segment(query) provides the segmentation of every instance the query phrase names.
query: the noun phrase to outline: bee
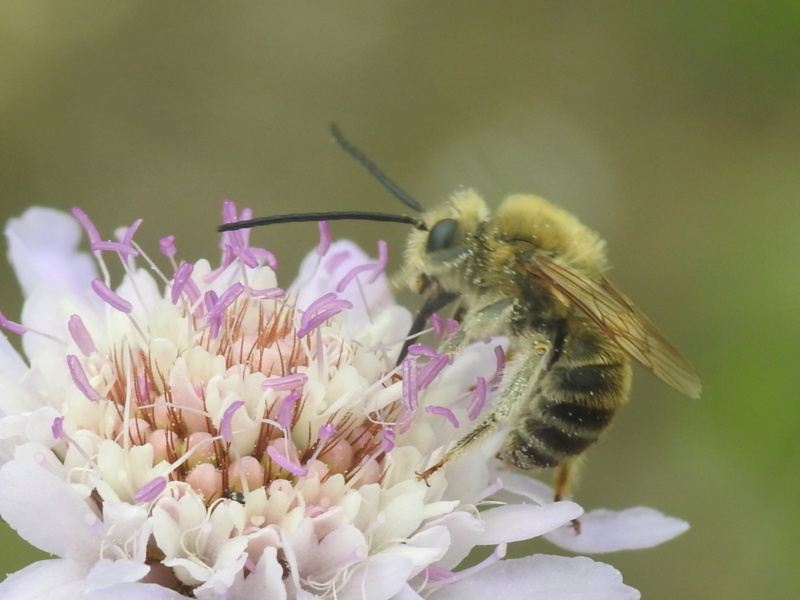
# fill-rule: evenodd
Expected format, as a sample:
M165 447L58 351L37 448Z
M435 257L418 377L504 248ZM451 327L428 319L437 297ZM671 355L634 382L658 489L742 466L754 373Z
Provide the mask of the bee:
M616 412L628 402L631 386L631 363L633 359L675 389L691 397L700 397L701 381L687 360L637 307L605 277L607 263L604 240L568 212L535 195L511 195L492 213L478 194L469 189L458 191L443 205L429 212L389 179L333 125L334 140L421 217L355 211L285 215L227 224L224 230L280 222L350 219L389 221L411 224L414 228L408 238L401 280L425 299L399 357L401 361L432 315L450 306L461 328L443 344L441 351L453 355L475 341L498 335L508 336L508 360L499 395L479 424L455 443L439 461L419 475L425 479L501 426L508 428L498 456L506 465L526 471L556 467L554 486L556 500L567 496L580 458L610 425Z

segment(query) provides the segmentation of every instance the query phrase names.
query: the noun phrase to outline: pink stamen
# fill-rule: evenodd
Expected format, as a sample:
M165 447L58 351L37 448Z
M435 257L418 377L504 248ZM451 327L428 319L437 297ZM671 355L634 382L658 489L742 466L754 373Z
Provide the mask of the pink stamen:
M459 324L456 320L452 318L448 318L445 322L445 327L447 335L452 335L459 330Z
M144 220L140 218L133 222L130 227L128 227L122 240L121 240L123 244L130 246L133 239L133 237Z
M190 263L184 263L176 270L171 291L171 300L174 305L177 304L183 291L189 280L193 271L194 264Z
M8 331L17 335L22 335L27 333L28 329L24 326L19 323L10 320L6 318L4 314L0 310L0 325Z
M209 321L221 318L223 314L245 290L245 286L241 282L237 282L228 288L214 303L212 307L210 307L206 319Z
M72 379L77 388L83 393L85 397L91 401L97 401L103 398L90 384L78 357L74 355L68 355L66 358L69 371Z
M137 256L140 254L137 250L130 246L120 242L106 241L99 241L91 244L90 249L94 252L101 252L105 251L114 252L124 256Z
M321 257L327 253L331 244L331 235L329 223L326 221L319 221L318 224L320 239L319 243L316 249L316 254Z
M343 292L352 280L356 278L360 273L370 271L374 268L374 264L362 264L352 268L339 282L336 287L336 291L339 293Z
M321 427L318 432L318 439L321 441L327 441L336 433L336 429L331 422Z
M283 469L297 476L304 476L308 474L308 469L303 468L291 461L275 446L267 446L267 453L270 458Z
M278 422L282 428L288 430L292 424L293 410L294 404L303 396L298 390L290 394L283 399L279 411Z
M345 308L352 308L352 303L346 300L338 299L334 293L328 293L310 304L301 317L300 327L297 333L297 338L302 338L315 328Z
M72 338L75 342L82 354L87 357L97 350L92 338L79 315L73 313L68 320L68 329Z
M394 449L395 445L395 434L393 430L385 426L382 430L381 447L382 451L388 454Z
M484 407L487 395L487 387L486 380L482 377L478 377L476 381L475 389L472 396L470 405L466 416L471 420L475 420L481 413Z
M403 401L404 406L407 410L412 412L416 410L418 405L418 391L417 372L415 368L414 361L409 358L405 358L402 364L402 375L403 379L402 383Z
M435 336L439 337L443 334L444 330L444 325L441 316L437 313L433 313L431 316L431 322Z
M444 354L439 354L428 361L420 370L418 377L418 385L420 390L427 388L438 375L450 362L450 358Z
M284 289L276 287L272 288L269 288L258 290L250 288L250 296L266 299L275 299L284 297L286 293Z
M134 499L137 502L148 502L153 500L161 494L166 487L167 483L167 479L163 477L157 477L145 485L135 492Z
M385 270L388 263L388 244L383 240L379 240L377 244L378 246L378 262L373 267L373 274L367 281L369 284L374 283Z
M170 258L174 257L176 253L176 247L174 243L175 239L174 235L162 237L159 241L159 249L163 256Z
M308 380L307 374L298 373L266 379L260 386L265 389L269 388L278 391L288 391L302 387Z
M242 401L235 401L225 411L222 418L220 428L220 434L225 442L230 443L233 441L232 423L233 414L246 403Z
M437 583L451 584L464 579L472 575L501 560L506 554L507 544L499 544L495 549L487 558L472 567L456 572L451 572L451 577L441 577L449 572L440 567L436 566L436 578ZM426 571L435 565L430 565L425 571L433 581L434 576Z
M126 300L122 298L107 286L101 279L97 278L91 282L91 286L97 295L108 304L117 310L124 313L130 313L132 310L132 304Z
M52 434L55 439L61 439L64 437L63 422L65 417L61 416L54 419L51 429Z
M436 564L429 564L424 570L425 577L429 580L433 582L448 581L456 577L456 573L446 569Z
M459 423L453 412L449 409L445 407L432 405L425 408L426 412L444 417L452 424L455 429L459 428Z
M434 358L441 355L435 349L430 346L423 344L411 344L408 349L408 354L412 356L421 356L430 358Z
M100 241L101 239L98 231L92 222L86 214L86 213L79 208L73 207L70 211L76 219L80 222L87 234L90 244L93 244Z

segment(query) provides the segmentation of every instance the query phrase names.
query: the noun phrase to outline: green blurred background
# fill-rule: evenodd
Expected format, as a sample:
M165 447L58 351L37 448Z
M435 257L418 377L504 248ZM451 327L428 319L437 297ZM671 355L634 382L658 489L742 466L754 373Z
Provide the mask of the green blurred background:
M689 356L705 381L703 400L689 401L642 371L637 373L633 400L606 441L593 450L577 497L586 507L648 505L692 522L689 533L656 549L603 556L650 600L796 598L800 523L798 484L798 385L800 205L800 6L796 1L732 3L679 0L671 2L479 2L475 1L321 2L141 2L5 0L0 5L0 216L3 221L33 205L84 208L106 234L142 216L139 241L152 249L160 236L175 234L182 257L215 256L220 200L229 197L261 214L353 208L399 211L398 203L330 142L327 126L331 119L425 205L434 205L460 184L474 186L494 205L509 192L536 192L562 204L607 238L614 267L612 277ZM277 252L288 284L301 256L317 242L316 226L299 224L258 231L255 239ZM406 229L395 224L334 224L334 235L353 237L373 253L378 237L389 240L395 268ZM38 556L3 525L0 572L15 571ZM0 307L14 318L21 298L8 266L1 266Z

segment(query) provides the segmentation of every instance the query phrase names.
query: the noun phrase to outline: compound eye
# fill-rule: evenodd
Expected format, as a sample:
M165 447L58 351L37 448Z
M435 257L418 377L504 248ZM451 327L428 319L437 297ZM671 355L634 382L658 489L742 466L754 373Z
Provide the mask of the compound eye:
M440 221L435 224L431 230L428 237L426 247L426 252L433 252L444 249L450 248L453 244L458 225L457 220L448 218Z

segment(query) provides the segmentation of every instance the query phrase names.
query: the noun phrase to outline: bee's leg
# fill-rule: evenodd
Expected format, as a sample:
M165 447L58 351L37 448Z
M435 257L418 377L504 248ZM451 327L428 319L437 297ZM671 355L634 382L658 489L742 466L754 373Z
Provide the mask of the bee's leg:
M511 296L485 306L463 317L461 328L442 345L441 352L452 356L465 347L469 343L496 333L498 329L497 324L508 322L517 305L517 300Z
M476 427L456 442L454 446L434 465L418 475L419 479L426 479L449 461L461 454L473 444L500 424L507 421L513 410L530 395L531 391L549 364L549 359L552 353L552 344L543 336L530 339L530 351L523 354L526 358L514 372L508 384L504 386L500 396L491 410Z
M422 331L425 327L428 320L432 315L446 306L458 298L458 295L450 292L441 291L427 298L425 302L416 315L404 344L398 357L396 364L400 364L407 355L408 349L417 339Z
M580 462L581 457L574 457L563 462L557 468L554 478L554 501L560 501L568 496L571 486L576 477ZM576 534L581 532L581 525L579 519L572 519L571 525Z

